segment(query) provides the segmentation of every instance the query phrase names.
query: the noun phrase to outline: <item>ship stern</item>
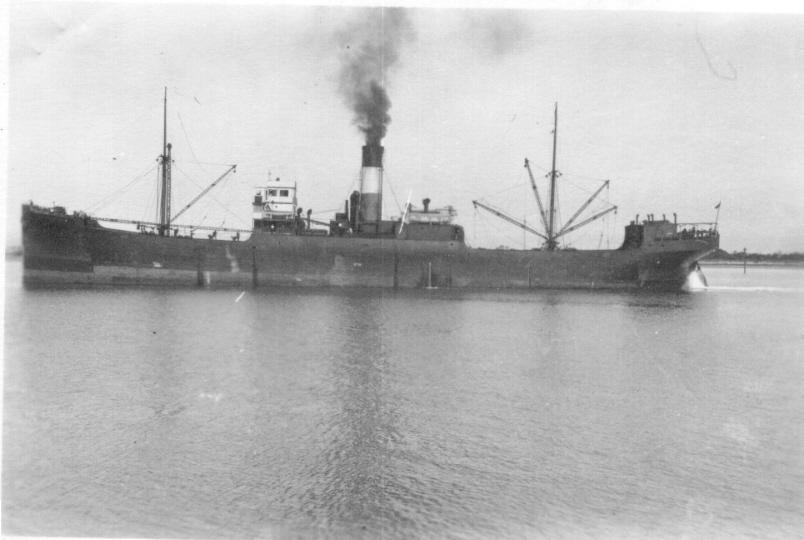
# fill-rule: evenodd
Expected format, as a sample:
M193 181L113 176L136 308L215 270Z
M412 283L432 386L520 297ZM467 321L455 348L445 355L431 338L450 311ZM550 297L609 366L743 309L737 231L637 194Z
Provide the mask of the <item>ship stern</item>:
M22 205L21 219L23 254L23 281L26 285L47 284L64 281L69 282L82 281L81 276L92 276L93 266L84 232L86 228L86 216L78 214L69 215L63 207L54 206L50 208L40 207L31 203Z

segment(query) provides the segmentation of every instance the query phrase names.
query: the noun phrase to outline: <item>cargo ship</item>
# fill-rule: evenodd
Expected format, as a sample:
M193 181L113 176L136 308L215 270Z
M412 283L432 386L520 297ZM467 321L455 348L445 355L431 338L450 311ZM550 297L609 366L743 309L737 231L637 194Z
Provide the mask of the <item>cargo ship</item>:
M526 158L525 162L544 229L539 230L484 202L472 201L475 205L541 238L543 244L537 249L489 249L469 247L452 207L433 208L427 198L417 208L408 201L400 218L384 219L382 213L383 164L384 147L376 139L363 145L359 188L344 201L344 207L326 223L314 220L298 204L297 184L274 179L258 189L252 201L252 229L178 225L177 218L236 166L232 167L175 215L171 215L171 146L164 136L160 161L158 220L148 222L98 217L59 206L43 207L31 202L22 206L23 278L25 286L75 285L262 286L329 287L514 289L558 288L682 290L690 273L697 270L697 261L720 246L717 222L684 224L650 215L640 221L638 216L625 227L623 242L618 249L594 250L560 249L561 237L617 209L613 206L582 220L581 216L600 189L561 227L556 220L556 141L559 115L556 105L549 189L544 204Z

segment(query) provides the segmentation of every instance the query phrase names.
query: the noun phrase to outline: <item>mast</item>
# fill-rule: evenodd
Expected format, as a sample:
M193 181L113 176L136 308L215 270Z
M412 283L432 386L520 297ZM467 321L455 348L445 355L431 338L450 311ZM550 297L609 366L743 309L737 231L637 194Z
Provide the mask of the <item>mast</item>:
M544 230L544 234L535 230L525 222L520 221L489 205L478 201L472 201L475 207L485 210L502 219L544 239L543 249L553 251L558 248L557 240L563 236L584 226L612 212L616 212L617 208L606 201L609 207L596 213L576 224L574 223L609 184L608 179L589 197L563 226L556 223L556 200L557 196L556 181L562 174L556 169L557 143L557 104L555 102L552 157L552 167L545 177L550 179L549 196L549 207L543 206L537 185L529 164L529 160L525 158L525 167L529 175L531 186L539 208L539 212Z
M164 92L163 125L163 151L160 157L161 165L161 180L160 193L159 214L158 218L159 226L159 235L164 236L167 230L169 235L171 217L170 219L171 207L171 156L170 158L171 145L166 141L167 125L166 121L167 115L167 87L165 87Z
M551 180L550 185L549 221L547 233L548 238L547 243L548 250L553 250L556 248L556 244L554 232L555 214L555 193L556 171L556 153L557 131L557 103L556 101L554 113L554 120L552 160L552 165L550 175Z
M164 88L163 123L163 151L162 156L166 155L166 119L167 97L167 87Z

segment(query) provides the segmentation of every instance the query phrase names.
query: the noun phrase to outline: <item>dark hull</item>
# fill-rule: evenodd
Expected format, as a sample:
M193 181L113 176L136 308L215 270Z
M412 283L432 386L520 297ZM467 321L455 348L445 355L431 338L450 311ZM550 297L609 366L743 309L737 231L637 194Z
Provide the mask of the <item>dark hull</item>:
M647 249L538 251L473 249L458 241L427 241L258 233L243 241L165 237L107 228L80 216L36 211L26 205L23 210L24 281L26 285L83 284L158 285L187 286L208 285L409 288L641 288L680 289L697 260L718 247L716 239L678 241Z

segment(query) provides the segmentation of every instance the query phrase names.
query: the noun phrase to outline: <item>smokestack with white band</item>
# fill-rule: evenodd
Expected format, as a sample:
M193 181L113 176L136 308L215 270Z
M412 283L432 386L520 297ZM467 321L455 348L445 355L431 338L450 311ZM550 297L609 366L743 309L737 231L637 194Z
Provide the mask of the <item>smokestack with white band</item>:
M360 181L359 223L379 223L382 218L382 192L383 170L382 162L384 147L377 143L370 143L362 146L362 165Z

